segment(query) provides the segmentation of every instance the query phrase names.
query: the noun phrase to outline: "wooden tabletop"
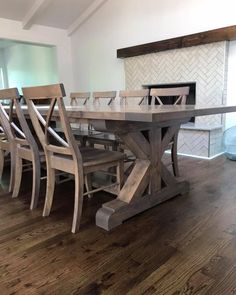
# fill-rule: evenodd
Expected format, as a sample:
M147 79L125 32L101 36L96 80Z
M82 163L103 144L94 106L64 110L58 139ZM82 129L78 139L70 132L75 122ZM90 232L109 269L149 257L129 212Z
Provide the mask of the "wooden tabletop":
M74 119L83 119L106 120L126 121L147 122L157 122L155 123L171 120L186 119L197 116L201 116L219 114L223 113L236 112L236 106L225 106L189 105L161 105L149 106L147 105L131 107L133 106L122 106L118 105L112 106L66 106L67 113L69 118ZM41 114L46 114L49 106L37 106L37 108ZM22 110L27 110L27 106L22 106ZM55 115L57 118L57 108L55 108ZM10 107L5 107L6 110Z
M98 119L126 121L153 122L162 122L168 120L183 119L198 116L210 115L224 113L232 112L236 112L236 106L223 106L191 105L179 105L175 106L171 105L157 106L137 106L133 107L129 106L122 106L118 105L112 106L94 106L66 106L66 109L70 118ZM46 111L47 107L43 106L39 106L38 108L42 114Z

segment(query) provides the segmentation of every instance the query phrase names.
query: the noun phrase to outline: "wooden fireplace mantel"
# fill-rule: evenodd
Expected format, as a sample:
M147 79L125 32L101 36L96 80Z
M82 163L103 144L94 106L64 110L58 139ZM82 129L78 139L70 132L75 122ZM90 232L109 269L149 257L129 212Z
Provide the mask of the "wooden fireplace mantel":
M168 50L193 46L206 44L216 42L228 40L228 41L232 40L236 40L236 25L212 30L211 30L194 34L173 38L155 42L143 44L135 46L119 49L117 51L117 58L124 58L153 53L156 52Z

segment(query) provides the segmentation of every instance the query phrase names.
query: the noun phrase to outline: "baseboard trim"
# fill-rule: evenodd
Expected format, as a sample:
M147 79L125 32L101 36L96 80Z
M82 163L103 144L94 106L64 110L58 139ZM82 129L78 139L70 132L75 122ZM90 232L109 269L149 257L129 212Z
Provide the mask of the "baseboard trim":
M182 153L178 153L179 156L184 156L194 158L209 160L211 160L220 156L224 154L224 152L222 152L220 153L215 155L211 157L206 157L202 156L192 155ZM172 153L169 151L164 152L168 154Z

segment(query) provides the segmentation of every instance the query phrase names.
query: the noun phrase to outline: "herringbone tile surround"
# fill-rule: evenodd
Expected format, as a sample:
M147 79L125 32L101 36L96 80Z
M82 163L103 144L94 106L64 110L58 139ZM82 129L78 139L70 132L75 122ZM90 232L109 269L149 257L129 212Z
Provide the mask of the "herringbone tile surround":
M185 82L196 82L196 104L201 105L222 105L226 100L227 64L228 56L228 41L209 44L154 53L125 59L126 89L139 89L145 84L167 84ZM191 130L182 132L187 136L180 135L179 142L179 151L186 154L208 157L212 156L210 149L220 152L219 148L214 148L211 143L209 134L202 134L207 132L203 130L201 135L198 131ZM204 124L208 126L217 125L224 125L224 117L219 115L196 118L196 124ZM219 147L219 142L214 140ZM221 135L217 136L221 141Z

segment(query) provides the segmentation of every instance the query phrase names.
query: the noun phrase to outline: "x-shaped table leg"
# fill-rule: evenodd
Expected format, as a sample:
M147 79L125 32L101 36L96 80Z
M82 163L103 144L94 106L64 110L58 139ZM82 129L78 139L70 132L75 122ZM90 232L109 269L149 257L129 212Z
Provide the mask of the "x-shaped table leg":
M168 126L164 136L162 138L162 128L156 126L148 130L148 140L140 130L124 133L124 129L120 132L116 131L118 136L122 139L125 144L132 152L136 157L135 165L116 199L104 204L98 211L96 215L96 225L105 229L109 230L119 225L125 220L160 203L161 203L179 194L187 193L189 189L188 182L175 178L162 162L162 157L166 149L179 129L180 125Z

